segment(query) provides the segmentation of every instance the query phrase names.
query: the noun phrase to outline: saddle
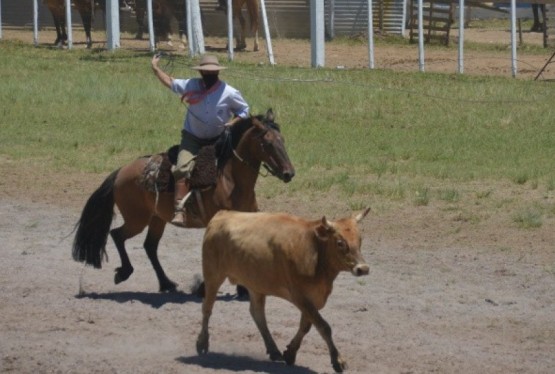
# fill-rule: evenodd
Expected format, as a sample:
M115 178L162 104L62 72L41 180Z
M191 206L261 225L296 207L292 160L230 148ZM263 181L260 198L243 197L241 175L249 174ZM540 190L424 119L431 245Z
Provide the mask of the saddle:
M142 173L139 183L142 187L151 192L164 192L173 193L175 181L171 169L176 163L179 150L179 145L174 145L165 152L153 155L151 155ZM215 145L209 145L201 148L195 159L195 164L189 181L191 189L204 189L216 186L218 173L216 163L216 149Z

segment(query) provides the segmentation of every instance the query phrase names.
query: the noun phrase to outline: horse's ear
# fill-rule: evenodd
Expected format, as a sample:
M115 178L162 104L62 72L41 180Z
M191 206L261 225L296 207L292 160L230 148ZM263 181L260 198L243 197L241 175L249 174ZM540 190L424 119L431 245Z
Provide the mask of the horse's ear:
M266 128L264 125L257 117L253 116L251 118L252 125L259 129L260 130L266 130Z
M266 115L266 119L269 121L274 122L274 116L275 118L272 108L269 108L267 111Z

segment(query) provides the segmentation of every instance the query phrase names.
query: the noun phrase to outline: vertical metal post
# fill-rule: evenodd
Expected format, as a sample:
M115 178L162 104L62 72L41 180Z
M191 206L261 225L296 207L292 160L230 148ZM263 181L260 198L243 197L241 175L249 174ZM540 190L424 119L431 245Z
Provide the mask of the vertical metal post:
M146 0L147 10L147 19L149 34L149 48L151 52L155 52L155 34L153 22L153 13L152 0Z
M336 38L335 37L335 0L329 0L329 5L330 9L329 10L330 18L329 25L330 23L329 32L329 37L332 39Z
M33 37L34 47L38 46L38 0L33 0Z
M423 0L418 0L418 39L419 71L424 72L424 44L423 21Z
M71 4L71 0L65 0L66 12L66 19L67 37L68 37L67 41L68 49L72 49L73 45L72 30L72 15Z
M228 35L228 58L231 62L234 58L234 50L233 29L233 17L232 4L232 0L227 0L227 13Z
M2 5L2 1L0 0L0 41L2 38L2 11L1 13Z
M516 77L517 71L517 61L516 63L517 56L516 47L517 49L516 36L516 0L511 0L511 44L512 74L513 77Z
M464 0L459 0L459 30L458 53L458 73L462 74L464 71L464 56L463 52L464 46L464 14L465 4Z
M192 25L192 13L191 0L186 0L185 6L186 8L186 12L187 32L188 46L189 52L189 56L192 57L195 55L194 42L193 30Z
M368 32L369 54L369 67L370 69L374 69L374 43L373 22L373 15L372 0L368 0Z
M261 8L263 21L264 29L266 44L267 54L271 65L275 65L270 33L269 28L266 10L265 1L266 0L260 0L260 6Z
M195 50L195 54L199 54L201 55L205 53L204 38L201 17L199 0L192 0L191 7L192 14L191 17L193 34L194 38L194 44L193 49Z
M114 50L120 47L120 34L119 11L119 0L107 0L106 7L106 14L107 26L106 30L107 36L107 50ZM93 8L94 11L94 5Z
M311 67L324 67L325 55L325 44L324 9L323 0L311 0L310 3L311 27Z

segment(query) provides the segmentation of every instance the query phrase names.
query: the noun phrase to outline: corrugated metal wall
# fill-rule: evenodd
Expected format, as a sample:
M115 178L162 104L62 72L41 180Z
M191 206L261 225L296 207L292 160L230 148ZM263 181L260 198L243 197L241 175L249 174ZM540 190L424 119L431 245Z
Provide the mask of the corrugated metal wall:
M367 34L368 6L368 0L335 0L335 13L333 26L329 23L331 12L330 2L328 1L326 5L326 18L328 27L330 31L334 31L335 35L348 35ZM372 5L374 30L387 34L400 35L404 34L405 14L405 0L373 0Z
M272 37L297 38L310 38L310 21L309 0L265 0L270 30ZM325 6L326 16L326 28L330 33L333 29L336 36L359 34L367 32L367 0L335 0L335 21L333 27L330 23L330 0L326 0ZM404 30L404 6L405 0L373 0L374 27L376 31L382 30L387 33L394 34L401 34ZM33 20L33 0L2 0L2 26L22 26L32 28ZM223 12L214 10L218 0L200 0L205 32L208 36L226 36L226 16ZM39 1L39 27L53 27L52 18L47 8ZM127 12L122 12L122 28L126 31L134 31L133 13ZM101 12L97 11L94 28L99 29L104 28L104 21ZM81 20L79 14L74 10L72 14L74 26L81 27ZM261 22L260 30L263 30Z

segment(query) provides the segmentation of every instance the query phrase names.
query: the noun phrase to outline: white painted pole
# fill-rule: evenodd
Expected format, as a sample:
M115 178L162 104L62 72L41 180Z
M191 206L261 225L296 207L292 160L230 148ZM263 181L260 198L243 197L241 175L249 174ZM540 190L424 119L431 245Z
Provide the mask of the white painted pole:
M324 9L323 0L311 0L310 3L311 27L311 67L324 67L325 55L325 46Z
M33 35L34 47L38 46L38 0L33 0Z
M271 65L275 65L275 63L272 46L271 39L266 11L265 0L260 0L260 5L262 13L262 17L263 21L264 29L266 44L267 55L270 63Z
M155 51L155 34L153 22L153 15L152 0L148 0L146 1L147 5L147 19L149 34L149 48L151 52Z
M72 49L73 45L72 30L72 15L71 4L71 0L65 0L66 10L66 21L67 37L68 37L67 41L68 49Z
M368 33L369 55L369 67L370 69L374 69L374 43L373 22L373 17L372 0L368 0Z
M464 14L465 4L464 0L459 0L459 30L458 53L458 73L462 74L464 71L464 33Z
M512 76L516 78L517 70L517 61L516 63L517 56L516 47L517 49L516 36L516 0L511 0L511 41L512 63Z
M106 30L107 38L107 49L111 51L120 48L120 33L119 10L119 0L107 0L106 7L106 14L107 26Z
M420 73L425 71L424 64L424 58L425 60L424 51L424 44L423 21L423 0L418 0L418 41L419 69Z
M198 54L203 55L205 52L204 37L200 9L200 5L199 0L192 0L191 6L192 16L191 18L192 22L192 26L194 38L194 45L195 53Z
M233 29L233 19L232 4L232 0L227 0L227 13L228 35L228 60L232 61L234 58L234 50Z
M186 0L185 7L186 5L186 14L187 30L188 46L189 52L189 56L192 57L195 55L194 42L193 32L192 25L192 13L191 0Z

